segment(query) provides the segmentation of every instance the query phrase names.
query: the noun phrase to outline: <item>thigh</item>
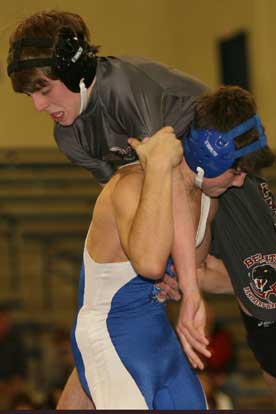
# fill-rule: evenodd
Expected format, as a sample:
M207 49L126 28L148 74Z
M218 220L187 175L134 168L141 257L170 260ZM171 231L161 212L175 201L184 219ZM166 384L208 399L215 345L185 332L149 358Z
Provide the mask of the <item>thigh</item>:
M207 409L206 400L202 386L196 374L183 354L181 349L179 355L177 372L173 373L172 377L166 380L163 387L157 391L154 400L154 409L167 409L182 410L186 409L205 410Z

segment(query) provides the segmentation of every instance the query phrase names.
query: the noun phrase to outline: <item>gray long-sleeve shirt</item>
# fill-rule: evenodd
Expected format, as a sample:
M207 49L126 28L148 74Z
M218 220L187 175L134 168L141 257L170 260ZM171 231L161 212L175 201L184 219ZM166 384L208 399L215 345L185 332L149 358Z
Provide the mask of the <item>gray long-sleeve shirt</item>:
M162 127L168 125L173 126L177 136L181 136L193 118L193 113L196 97L207 90L206 86L197 80L179 71L166 66L143 58L133 57L124 58L112 57L97 57L97 63L96 82L92 91L87 109L77 118L73 125L65 127L57 124L54 131L57 144L73 163L86 168L91 172L99 183L106 183L115 171L114 164L118 163L122 164L136 160L136 155L127 142L128 137L134 137L142 139L153 134Z

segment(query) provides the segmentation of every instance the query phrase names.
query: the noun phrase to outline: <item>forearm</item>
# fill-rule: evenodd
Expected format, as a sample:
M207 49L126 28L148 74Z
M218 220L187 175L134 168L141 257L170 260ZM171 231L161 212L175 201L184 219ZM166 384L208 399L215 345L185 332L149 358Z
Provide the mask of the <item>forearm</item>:
M196 271L195 238L195 229L191 206L190 198L182 176L176 171L177 178L173 180L173 208L174 230L174 238L173 242L172 255L178 277L180 291L184 294L188 294L190 292L198 291L197 275Z
M228 294L234 293L230 278L228 273L222 261L213 256L208 255L205 262L197 269L199 283L201 289L209 293L219 294L223 293Z
M76 369L74 369L71 374L65 385L64 389L58 402L56 409L59 410L68 410L73 409L79 410L83 409L87 410L87 409L91 410L96 408L93 403L88 397L83 390L81 385L79 379Z
M142 192L136 213L133 220L128 239L128 248L129 256L134 266L139 268L142 273L146 275L143 266L147 266L147 263L151 263L152 273L156 273L156 277L161 277L165 268L167 259L171 251L173 238L173 222L172 199L172 169L161 167L157 169L149 167L145 170L145 175Z

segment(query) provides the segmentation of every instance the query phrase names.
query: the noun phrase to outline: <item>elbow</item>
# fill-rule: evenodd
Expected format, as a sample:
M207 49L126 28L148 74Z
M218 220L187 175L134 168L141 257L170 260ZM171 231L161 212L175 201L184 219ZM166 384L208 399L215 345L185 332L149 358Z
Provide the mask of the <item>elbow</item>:
M146 258L142 260L132 261L132 264L137 273L142 276L153 280L157 280L163 277L164 275L165 269L165 265L166 265L163 260L162 262L159 260L153 260L151 257L148 261Z

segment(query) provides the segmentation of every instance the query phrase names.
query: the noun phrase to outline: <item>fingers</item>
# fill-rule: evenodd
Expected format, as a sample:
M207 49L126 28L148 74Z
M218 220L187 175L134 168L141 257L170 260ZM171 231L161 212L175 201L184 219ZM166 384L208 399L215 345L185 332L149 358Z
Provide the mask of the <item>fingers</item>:
M200 358L193 349L189 343L186 339L185 335L181 334L179 334L179 338L185 353L192 366L196 369L197 368L201 370L205 369L204 368L204 364Z
M202 361L202 357L209 358L211 354L207 347L209 343L204 330L206 322L205 306L200 296L196 294L190 294L182 301L176 330L184 350L187 354L189 360L194 368L204 369L204 365Z
M204 365L200 358L199 357L195 352L186 339L184 335L179 335L179 338L184 350L186 355L188 358L190 362L193 367L194 368L204 369Z
M200 310L194 314L190 312L186 307L181 306L180 311L177 327L179 332L188 332L191 337L196 341L206 346L210 343L209 342L205 334L204 328L205 326L205 320L204 316L200 315ZM183 300L181 304L183 306ZM185 306L185 300L184 303Z
M158 286L160 289L160 293L158 294L158 298L161 301L171 300L178 301L181 299L181 295L178 290L175 290L170 288L161 282Z
M139 146L142 145L142 142L135 138L128 138L128 142L131 147L136 151Z
M181 329L185 330L194 340L206 346L210 343L209 342L204 332L204 329L199 328L199 327L194 325L191 323L185 323L185 324Z
M201 329L190 324L185 323L185 325L180 322L178 322L177 327L176 329L178 334L184 335L185 337L193 348L194 348L205 356L208 357L210 356L210 352L207 349L208 344L209 346L209 342L204 333L203 329Z
M173 278L167 275L165 275L162 279L157 285L160 289L160 294L158 295L161 299L166 300L168 299L177 301L181 299L181 294L178 288L178 284L175 278Z
M142 145L147 142L150 138L151 137L145 137L142 141L132 137L130 137L129 139L128 137L128 142L132 148L136 151L136 148ZM166 134L172 134L174 137L175 139L174 131L173 127L169 126L164 126L166 127L161 128L157 133L153 135L153 137Z
M175 135L174 134L174 128L171 126L165 126L163 127L154 134L155 135L162 134L166 133Z
M205 358L211 357L211 352L207 348L207 344L201 342L197 340L194 336L190 334L189 330L186 328L179 328L179 325L176 330L180 341L187 356L190 362L194 368L204 369L204 364L201 358L198 353Z
M163 303L167 301L167 295L165 293L161 292L160 292L157 297L158 302Z
M203 341L199 340L192 335L187 328L185 328L181 330L181 335L185 336L185 338L188 342L192 348L204 356L208 358L212 355L211 354L209 350L207 349L208 343L207 344L202 342ZM179 330L176 331L179 333Z
M149 139L145 139L142 141L140 141L135 138L129 138L128 141L129 145L135 150L138 156L141 163L145 165L149 159L149 161L155 160L155 164L160 168L160 165L170 166L172 168L176 167L182 161L183 157L183 150L181 142L177 140L172 127L168 126L164 127L158 131Z
M170 276L166 274L165 274L162 279L163 282L170 287L176 290L177 288L178 290L178 283L175 277ZM171 268L173 270L173 267L172 265ZM173 275L175 273L172 271Z

